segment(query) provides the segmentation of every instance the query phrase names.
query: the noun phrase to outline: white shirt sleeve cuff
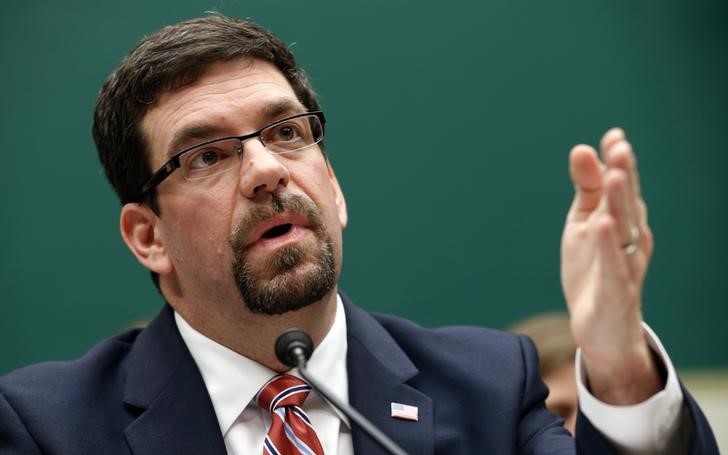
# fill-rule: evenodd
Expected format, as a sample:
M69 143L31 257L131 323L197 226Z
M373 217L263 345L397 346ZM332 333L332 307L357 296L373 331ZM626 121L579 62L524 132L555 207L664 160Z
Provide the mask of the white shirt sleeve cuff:
M659 453L664 449L664 445L678 429L683 400L683 396L674 367L660 341L651 329L643 322L646 338L650 346L662 362L667 372L667 379L665 388L645 401L634 405L622 406L609 405L599 400L591 394L585 385L584 379L586 375L581 359L581 352L577 349L576 358L576 377L580 409L598 431L614 445L620 453L631 454L648 454Z

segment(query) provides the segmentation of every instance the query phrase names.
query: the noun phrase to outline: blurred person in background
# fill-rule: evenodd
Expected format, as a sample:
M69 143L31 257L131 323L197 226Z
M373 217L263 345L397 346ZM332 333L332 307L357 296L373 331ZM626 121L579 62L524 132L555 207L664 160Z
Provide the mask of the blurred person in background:
M546 400L546 404L548 408L563 419L565 428L575 435L576 418L578 409L578 401L575 371L575 357L577 346L570 329L568 314L558 312L535 315L518 322L510 327L510 331L529 336L535 344L539 355L539 369L543 379L549 389L549 394Z

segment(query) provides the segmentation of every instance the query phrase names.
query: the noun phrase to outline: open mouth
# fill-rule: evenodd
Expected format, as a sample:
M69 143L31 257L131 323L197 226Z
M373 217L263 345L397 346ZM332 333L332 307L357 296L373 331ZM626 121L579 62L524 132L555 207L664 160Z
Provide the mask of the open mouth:
M285 224L281 224L274 227L263 233L262 238L269 239L275 238L284 235L290 231L293 225L290 223Z

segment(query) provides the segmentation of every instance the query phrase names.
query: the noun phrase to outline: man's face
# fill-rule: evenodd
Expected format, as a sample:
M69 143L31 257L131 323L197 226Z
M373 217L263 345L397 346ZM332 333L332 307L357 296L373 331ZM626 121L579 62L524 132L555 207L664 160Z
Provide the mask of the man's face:
M202 180L185 180L181 172L175 172L157 188L161 214L154 229L171 263L171 269L160 276L165 294L174 293L189 312L215 311L242 299L250 311L266 314L278 314L302 307L320 299L335 287L341 265L341 231L346 223L345 203L336 179L318 146L286 155L271 155L256 138L244 142L241 166ZM163 94L142 120L141 125L149 146L152 169L156 170L173 154L189 146L220 137L250 133L285 117L306 111L279 70L266 61L242 59L213 64L194 84Z

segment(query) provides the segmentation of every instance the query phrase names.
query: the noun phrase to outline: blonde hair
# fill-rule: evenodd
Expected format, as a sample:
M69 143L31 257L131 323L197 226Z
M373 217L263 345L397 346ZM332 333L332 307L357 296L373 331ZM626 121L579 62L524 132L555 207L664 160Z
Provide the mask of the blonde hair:
M570 329L569 315L561 312L539 314L512 325L509 331L529 336L535 344L539 354L539 368L542 376L544 376L565 362L573 360L576 352L576 344Z

